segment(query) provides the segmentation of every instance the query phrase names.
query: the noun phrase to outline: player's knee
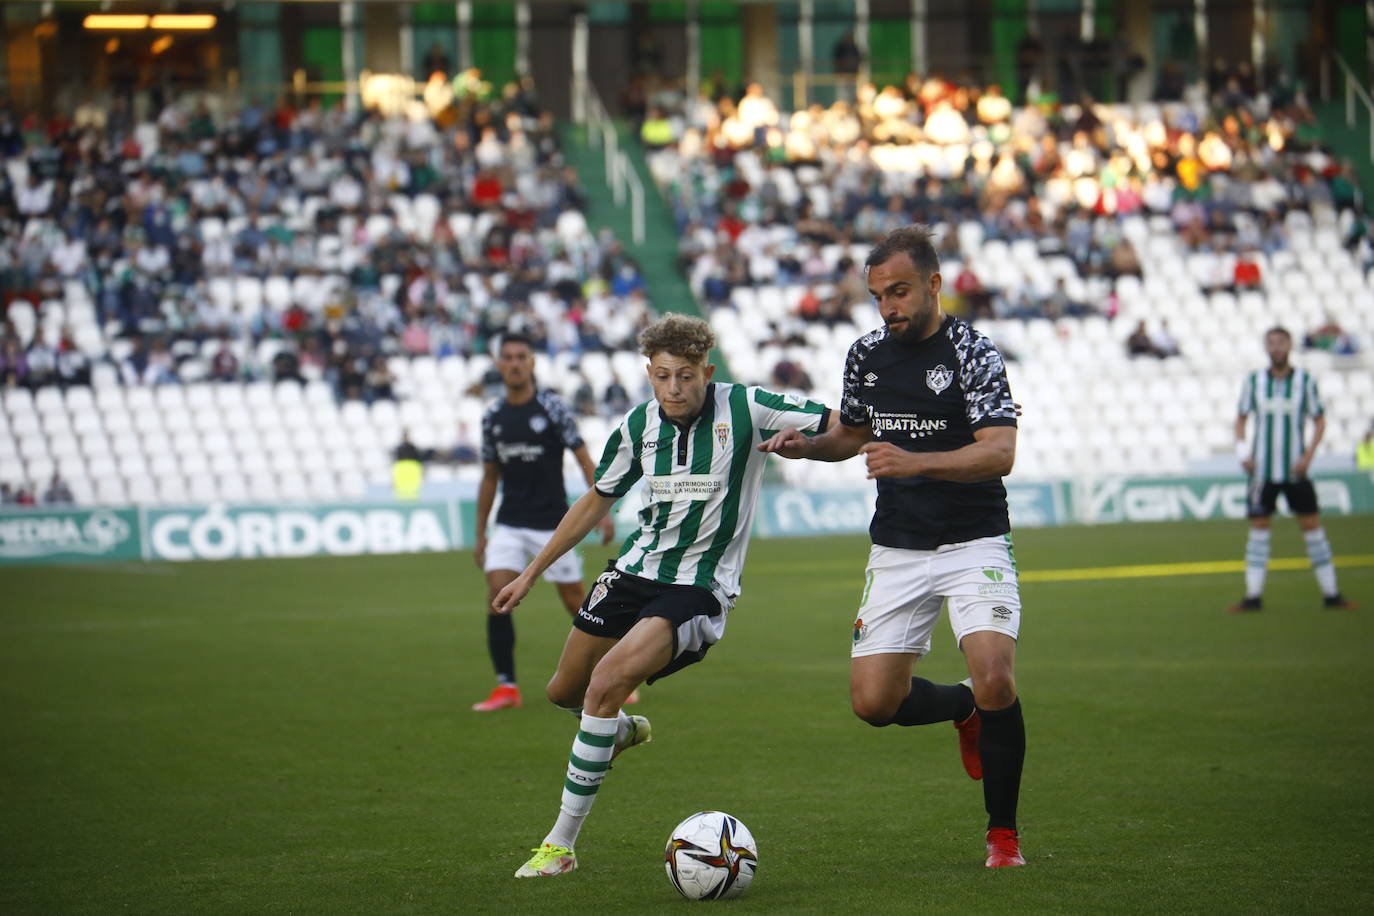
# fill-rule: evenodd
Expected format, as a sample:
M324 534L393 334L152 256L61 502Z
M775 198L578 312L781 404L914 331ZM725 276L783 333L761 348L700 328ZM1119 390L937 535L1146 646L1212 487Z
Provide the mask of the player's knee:
M890 724L900 703L900 699L894 701L890 698L879 694L870 694L854 693L851 697L851 705L854 713L858 718L875 727L881 727Z
M981 677L975 677L974 682L975 703L980 708L991 710L1003 709L1015 702L1017 697L1015 681L1010 671L999 670L988 673Z
M554 676L547 684L545 690L546 697L552 704L561 708L572 709L582 705L581 696L576 696L566 683Z
M638 685L634 678L616 668L604 668L599 666L592 676L585 693L585 709L592 710L619 709L629 695Z

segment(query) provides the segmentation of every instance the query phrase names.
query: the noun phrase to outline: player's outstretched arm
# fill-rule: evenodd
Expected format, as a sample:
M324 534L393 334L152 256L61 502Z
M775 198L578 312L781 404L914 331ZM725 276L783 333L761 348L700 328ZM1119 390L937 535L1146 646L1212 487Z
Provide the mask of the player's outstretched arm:
M869 479L881 477L906 477L921 476L957 482L977 482L999 478L1009 474L1014 463L1016 436L1016 428L1009 426L989 426L974 430L974 443L952 451L938 452L909 452L887 442L871 442L861 449L866 458Z
M582 445L573 450L573 454L583 474L584 479L589 490L595 488L595 465L586 446ZM602 518L599 524L602 545L610 544L615 537L615 528L613 519L608 514Z
M515 609L540 575L556 560L579 543L606 514L616 501L591 488L572 504L545 546L520 575L497 594L492 606L496 613L507 614Z
M795 428L785 428L756 447L759 451L777 454L785 458L801 458L824 461L843 461L858 454L862 446L872 438L868 427L845 426L836 419L836 414L832 411L830 415L830 425L826 431L816 436L808 436Z

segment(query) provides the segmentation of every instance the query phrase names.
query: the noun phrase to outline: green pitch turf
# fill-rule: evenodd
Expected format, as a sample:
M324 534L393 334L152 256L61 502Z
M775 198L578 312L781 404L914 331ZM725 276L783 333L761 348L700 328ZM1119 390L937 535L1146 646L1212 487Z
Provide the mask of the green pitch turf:
M485 716L468 710L489 688L481 578L467 555L7 570L0 580L0 913L658 913L685 906L665 879L660 856L670 828L689 813L715 807L741 817L759 840L761 866L752 890L727 906L733 913L935 912L1370 912L1374 907L1369 851L1374 845L1374 567L1342 568L1342 588L1365 606L1355 613L1321 611L1310 571L1272 573L1263 614L1236 617L1221 612L1240 592L1239 574L1027 584L1018 670L1030 741L1020 810L1027 869L983 869L981 788L963 775L950 726L873 729L851 716L847 702L848 647L867 540L756 541L727 637L706 662L643 691L655 741L626 754L609 775L579 843L581 869L558 880L517 882L510 876L552 824L575 722L540 697L568 625L544 584L516 615L525 709ZM1197 523L1024 531L1015 540L1022 571L1241 558L1243 525ZM1337 555L1374 553L1374 518L1329 520ZM945 623L920 673L946 682L963 676ZM1290 521L1277 528L1275 557L1303 555Z

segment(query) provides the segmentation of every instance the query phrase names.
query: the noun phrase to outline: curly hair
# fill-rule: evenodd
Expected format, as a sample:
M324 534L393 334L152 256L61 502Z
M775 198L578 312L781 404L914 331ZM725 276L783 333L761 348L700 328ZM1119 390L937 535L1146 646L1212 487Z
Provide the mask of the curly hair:
M704 362L709 352L716 344L716 338L706 321L699 318L675 313L667 313L640 333L638 340L641 353L650 360L658 353L662 352L697 363Z

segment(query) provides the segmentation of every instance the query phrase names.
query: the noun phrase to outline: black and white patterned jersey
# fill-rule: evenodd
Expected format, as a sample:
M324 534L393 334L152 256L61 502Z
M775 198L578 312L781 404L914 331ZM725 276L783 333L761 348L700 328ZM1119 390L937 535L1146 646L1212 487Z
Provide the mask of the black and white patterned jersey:
M936 334L914 344L900 343L882 327L858 339L850 348L845 367L840 417L844 425L869 428L875 442L888 442L912 452L949 452L973 443L975 430L991 426L1017 426L1016 413L1001 354L990 340L966 322L947 315ZM877 504L869 532L875 545L926 551L944 545L1010 532L1005 489L1000 479L968 484L915 476L911 478L878 478Z
M503 398L489 406L482 419L481 455L483 462L494 462L500 466L503 499L495 517L498 524L541 530L554 530L568 508L563 475L563 452L584 446L571 409L556 393L541 389L528 401L515 406Z

